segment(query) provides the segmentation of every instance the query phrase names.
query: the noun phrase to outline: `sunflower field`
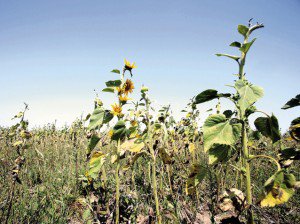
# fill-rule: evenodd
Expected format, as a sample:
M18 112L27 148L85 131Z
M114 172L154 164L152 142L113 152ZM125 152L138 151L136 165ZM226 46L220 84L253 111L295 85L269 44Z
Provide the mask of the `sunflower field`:
M251 36L262 29L265 25L248 23L250 25L239 25L237 30L242 40L233 42L229 45L236 49L237 55L219 53L215 56L226 58L237 65L236 77L228 87L228 92L220 92L214 89L201 90L182 108L183 118L177 121L173 116L170 104L157 109L152 106L151 89L146 86L137 87L134 82L136 64L125 59L124 68L111 70L113 79L102 84L103 97L111 93L115 100L109 105L104 105L99 95L94 100L94 110L85 116L74 121L72 125L60 128L53 124L37 128L28 128L29 122L26 118L30 105L25 104L23 110L11 117L16 123L10 127L0 127L0 223L121 223L137 223L141 224L160 223L300 223L300 194L297 190L300 186L300 117L293 119L288 132L280 133L278 121L274 114L267 114L256 107L256 103L265 95L263 88L250 82L244 70L247 54L257 39ZM199 108L208 101L214 101L216 106L207 112L209 115L202 126L199 122L200 115ZM278 107L286 110L300 105L300 95L286 99L287 103ZM229 101L231 108L225 108L220 102L221 98ZM249 119L254 113L259 115L252 124ZM132 99L132 92L139 92L139 99Z

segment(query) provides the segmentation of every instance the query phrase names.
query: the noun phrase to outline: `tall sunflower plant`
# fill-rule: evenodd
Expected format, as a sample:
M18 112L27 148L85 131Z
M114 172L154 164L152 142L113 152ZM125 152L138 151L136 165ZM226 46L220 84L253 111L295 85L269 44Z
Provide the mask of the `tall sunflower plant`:
M211 115L207 118L203 126L204 150L208 155L209 159L209 163L211 166L222 163L230 164L241 173L239 180L241 187L245 185L246 197L246 203L245 210L247 215L248 223L254 223L254 216L252 210L253 204L251 174L251 162L257 159L267 159L277 167L277 171L266 181L259 200L261 207L270 207L287 202L293 194L295 190L296 182L294 175L288 172L290 171L282 167L277 159L267 155L257 155L250 153L249 140L249 134L251 130L249 123L249 118L251 114L258 113L264 115L257 118L254 122L256 129L263 135L271 139L274 144L281 144L281 137L277 117L258 110L255 106L256 102L263 97L264 93L262 88L253 84L247 79L244 70L247 55L250 49L256 40L256 38L250 40L250 35L255 31L264 27L264 25L258 23L253 25L250 20L248 25L238 25L238 32L244 37L242 42L234 41L229 46L239 49L240 56L225 54L215 54L220 57L226 57L236 62L238 66L237 78L233 85L229 86L236 92L232 93L220 93L214 89L208 89L198 94L195 98L195 104L201 104L215 99L224 98L229 100L234 104L234 109ZM238 158L238 163L237 165L230 159L234 156ZM206 173L201 173L204 175L198 175L202 180Z
M111 163L116 165L115 176L115 211L114 215L115 219L115 223L120 223L120 217L120 170L122 169L126 170L127 163L121 163L121 160L125 158L127 154L131 155L141 151L144 146L144 143L136 143L138 127L136 118L130 119L130 116L127 116L123 107L131 101L130 94L132 94L135 87L133 81L129 78L125 78L127 71L132 78L133 74L132 70L136 67L135 63L131 63L125 59L125 64L122 71L115 69L110 72L120 75L120 79L106 81L106 87L101 91L116 94L117 101L111 105L111 109L104 109L103 104L99 99L95 104L95 108L89 119L89 124L87 128L90 133L90 140L87 149L87 157L89 158L87 176L90 180L92 182L100 178L101 172L103 165L107 162L109 157ZM111 151L107 152L98 149L96 146L101 146L102 140L100 133L100 129L105 125L112 125L112 127L108 132L109 139L114 143ZM114 117L117 121L114 124Z

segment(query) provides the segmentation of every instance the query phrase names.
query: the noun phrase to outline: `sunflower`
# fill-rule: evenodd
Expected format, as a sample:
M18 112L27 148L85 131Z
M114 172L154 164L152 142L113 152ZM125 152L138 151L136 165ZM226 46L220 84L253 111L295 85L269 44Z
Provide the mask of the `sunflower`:
M130 72L131 78L132 76L132 69L135 68L136 68L136 67L135 63L132 63L132 64L128 61L126 59L124 60L125 62L124 71L128 70Z
M125 69L130 71L131 70L134 68L136 68L136 67L135 63L132 63L132 64L128 61L126 59L124 60L125 64Z
M129 79L127 79L124 85L124 92L127 96L129 94L127 93L132 93L134 88L134 83Z
M130 123L132 127L134 127L138 125L137 121L135 120L131 120Z
M111 113L116 116L120 116L122 113L122 109L119 105L115 103L116 104L110 105L112 106L112 110Z
M111 138L113 136L114 132L112 129L108 132L108 136Z
M129 100L131 99L126 95L120 95L119 98L120 102L125 103Z

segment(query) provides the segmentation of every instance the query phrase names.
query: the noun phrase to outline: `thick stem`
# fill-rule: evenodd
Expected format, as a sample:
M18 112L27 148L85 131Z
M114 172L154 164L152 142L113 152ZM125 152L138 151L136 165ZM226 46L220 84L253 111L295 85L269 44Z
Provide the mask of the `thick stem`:
M249 158L249 153L247 144L248 144L247 132L246 128L246 124L244 121L242 128L242 147L243 155L242 155L244 159L246 172L246 199L249 206L248 215L248 223L253 224L254 222L253 214L252 209L252 199L251 180L251 175Z
M161 224L162 222L160 212L159 205L159 201L157 192L157 188L156 171L156 160L157 159L153 158L152 165L152 180L153 190L155 201L156 212L157 220L158 224Z

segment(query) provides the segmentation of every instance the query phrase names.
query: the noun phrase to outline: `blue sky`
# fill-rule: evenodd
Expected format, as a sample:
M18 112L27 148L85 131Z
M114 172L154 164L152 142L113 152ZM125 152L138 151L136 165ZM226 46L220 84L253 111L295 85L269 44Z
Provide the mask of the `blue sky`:
M33 126L46 124L57 119L59 124L69 123L82 114L86 114L92 110L95 88L108 108L113 100L109 94L100 92L105 81L118 78L109 71L115 68L122 68L124 58L136 62L138 67L135 71L134 81L137 89L143 84L149 86L151 97L156 100L156 106L171 103L175 116L179 118L181 109L185 106L189 99L205 89L214 88L224 92L230 90L224 84L232 84L237 70L236 64L229 59L215 57L215 53L223 53L238 54L237 50L228 46L233 41L240 41L241 37L236 30L237 25L242 23L246 24L249 18L265 23L265 28L255 32L253 36L258 38L247 59L246 71L249 81L265 88L265 97L258 102L257 107L269 113L273 112L279 118L281 129L286 130L291 120L299 115L299 108L284 111L280 109L285 102L299 93L300 71L299 65L300 47L299 43L300 35L300 1L296 0L265 0L247 1L233 0L213 1L209 0L181 1L85 1L81 0L21 1L0 1L0 125L12 125L11 117L23 107L22 102L28 102L30 109L27 117ZM215 101L199 107L203 111L213 106ZM224 101L223 110L232 106ZM138 99L137 93L134 98Z

